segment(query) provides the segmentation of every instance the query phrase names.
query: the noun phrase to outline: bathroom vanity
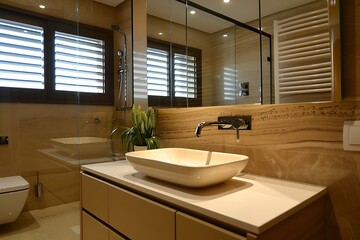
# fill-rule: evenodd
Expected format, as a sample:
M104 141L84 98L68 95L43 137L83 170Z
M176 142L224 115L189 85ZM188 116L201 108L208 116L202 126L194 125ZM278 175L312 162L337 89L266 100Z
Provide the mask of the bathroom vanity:
M224 183L205 188L188 188L175 185L148 177L136 171L125 161L116 161L82 166L81 183L81 218L82 240L96 240L101 239L118 240L122 239L145 240L226 240L297 239L325 239L325 206L326 188L324 187L247 174L241 174Z

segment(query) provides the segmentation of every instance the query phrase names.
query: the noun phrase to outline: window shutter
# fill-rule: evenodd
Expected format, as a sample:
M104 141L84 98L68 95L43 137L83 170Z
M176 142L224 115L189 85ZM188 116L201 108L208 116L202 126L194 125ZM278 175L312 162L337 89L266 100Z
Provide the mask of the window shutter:
M44 39L43 35L44 31L42 27L41 27L0 19L0 87L38 89L44 89Z
M232 67L224 67L223 73L224 87L224 100L229 101L235 101L236 99L236 90L237 92L236 84L237 74L236 67L230 68Z
M59 32L55 32L55 90L95 93L105 93L105 65L104 56L105 54L104 41L96 39L88 38Z
M169 96L169 54L167 51L151 48L147 48L147 81L148 95L153 96Z
M196 58L193 56L188 56L181 54L175 53L174 60L174 77L175 93L175 97L179 97L196 98L197 96L197 87L196 78L197 74L196 69Z

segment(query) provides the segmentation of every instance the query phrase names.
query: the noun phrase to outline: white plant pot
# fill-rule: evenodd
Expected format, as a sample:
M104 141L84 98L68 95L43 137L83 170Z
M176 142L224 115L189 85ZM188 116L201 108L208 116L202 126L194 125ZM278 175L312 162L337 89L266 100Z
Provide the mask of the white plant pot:
M147 146L138 146L134 145L133 148L134 146L134 151L138 151L147 150Z

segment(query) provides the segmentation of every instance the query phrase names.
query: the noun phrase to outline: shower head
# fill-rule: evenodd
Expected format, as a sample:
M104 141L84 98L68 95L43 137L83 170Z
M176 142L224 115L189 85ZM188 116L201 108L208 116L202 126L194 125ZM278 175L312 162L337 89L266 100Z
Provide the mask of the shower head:
M126 38L126 33L120 28L118 24L112 24L111 26L112 30L119 32L122 36L123 34L125 44L126 46L126 42L127 40L126 41L127 36ZM125 49L124 52L126 52Z
M126 34L125 33L119 26L120 25L114 24L111 25L112 30L117 31L123 35L124 35L125 39L126 38Z

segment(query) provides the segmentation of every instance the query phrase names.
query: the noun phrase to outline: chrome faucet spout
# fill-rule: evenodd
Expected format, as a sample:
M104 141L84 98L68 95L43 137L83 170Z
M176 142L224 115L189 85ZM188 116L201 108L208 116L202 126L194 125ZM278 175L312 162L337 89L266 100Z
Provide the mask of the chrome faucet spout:
M108 137L108 140L112 141L114 139L112 139L114 134L118 131L118 128L113 128Z
M200 122L197 126L195 130L195 133L196 137L200 137L201 136L201 132L202 130L205 126L214 125L219 125L224 126L222 125L230 124L222 121L215 121L213 122Z
M195 130L195 133L196 137L200 137L201 135L202 128L204 127L205 123L206 122L200 122L197 126Z
M118 130L119 129L115 127L115 129L114 127L108 136L108 139L110 142L112 157L115 157L116 156L115 151L114 143L113 140L113 136Z

